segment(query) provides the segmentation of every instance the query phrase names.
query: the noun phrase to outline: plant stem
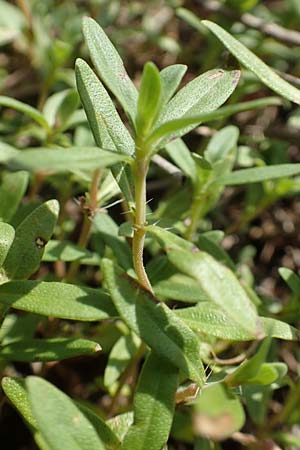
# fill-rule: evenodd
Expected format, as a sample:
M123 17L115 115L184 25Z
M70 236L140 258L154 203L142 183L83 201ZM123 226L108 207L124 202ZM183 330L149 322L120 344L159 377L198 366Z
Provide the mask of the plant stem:
M134 233L132 245L133 261L134 268L140 282L146 289L153 293L153 291L144 267L143 260L143 253L146 230L146 179L149 165L149 161L147 157L139 157L137 153L137 158L133 167L133 172L135 183L135 202L134 229Z
M190 220L190 222L186 230L185 234L185 238L190 241L191 241L195 232L197 228L198 222L201 215L203 202L203 196L199 195L196 194L193 198L189 216Z
M83 223L77 245L82 248L86 247L88 243L92 222L91 217L93 217L97 207L97 199L98 187L101 176L101 170L97 168L94 172L89 193L89 203L90 215L85 215ZM77 274L80 265L80 261L73 261L70 265L66 279L69 282L73 282Z

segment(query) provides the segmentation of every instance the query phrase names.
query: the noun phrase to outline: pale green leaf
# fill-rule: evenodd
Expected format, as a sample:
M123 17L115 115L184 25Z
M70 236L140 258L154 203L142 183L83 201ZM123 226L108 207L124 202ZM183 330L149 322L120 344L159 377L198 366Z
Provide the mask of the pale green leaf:
M4 96L0 96L0 106L1 106L13 109L19 111L23 113L31 118L48 131L50 130L49 124L45 118L38 110L33 107L13 98Z
M246 332L257 338L264 335L260 322L254 307L245 291L232 271L205 252L199 251L190 252L181 250L180 252L175 250L168 253L169 261L182 272L194 278L199 282L200 286L206 293L208 299L217 305Z
M253 168L238 170L226 175L219 178L218 182L225 185L240 185L252 183L256 183L274 179L282 178L296 175L300 174L300 166L299 162L294 164L280 164L269 166Z
M94 170L103 167L111 166L121 161L131 162L130 156L115 152L115 151L104 150L97 147L83 147L57 148L39 148L26 149L19 153L17 157L10 160L10 164L12 167L23 168L30 171L37 172L43 171L56 173L63 172L70 172L80 170Z
M176 315L186 322L187 325L193 330L201 334L206 334L223 339L235 341L246 341L255 339L252 335L239 326L236 321L231 318L218 306L211 302L202 302L192 307L177 309L175 311ZM300 333L298 330L286 323L272 318L260 317L260 321L265 334L272 337L287 340L300 340Z
M100 77L115 96L118 99L124 110L133 122L136 114L137 100L138 95L135 87L128 75L124 67L124 65L117 51L99 24L90 18L84 18L83 23L83 31L92 61Z
M175 123L181 119L189 118L197 115L210 113L218 108L227 100L234 90L239 80L239 71L231 71L227 72L220 69L214 69L203 74L193 80L183 87L170 101L165 107L161 114L159 123L153 133L154 136L157 135L163 136L164 133L166 135L160 145L161 146L169 141L168 140L177 138L187 133L197 125L201 121L184 124L176 129L174 128L167 134L164 129L168 130L167 124L171 123Z
M245 67L251 71L266 85L272 90L291 101L300 104L300 91L279 76L259 58L251 51L221 27L213 22L206 20L202 20L202 24L215 34L215 35L226 47Z

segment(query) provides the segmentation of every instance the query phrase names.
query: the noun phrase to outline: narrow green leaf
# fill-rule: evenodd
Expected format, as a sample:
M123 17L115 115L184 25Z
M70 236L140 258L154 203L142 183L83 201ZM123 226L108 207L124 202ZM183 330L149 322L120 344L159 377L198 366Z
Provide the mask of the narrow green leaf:
M123 62L115 48L99 24L90 18L84 18L83 23L83 31L92 61L100 77L119 101L127 115L131 118L132 123L134 122L136 111L138 94L136 88L126 72Z
M95 321L117 316L117 313L109 297L102 290L83 287L65 283L53 282L27 281L14 281L5 283L0 286L0 304L17 309L30 312L37 314L65 319L87 321Z
M4 262L14 239L15 233L15 232L14 228L10 225L9 224L0 222L0 267L2 266ZM0 276L0 284L1 282L1 274Z
M178 384L179 372L175 367L164 359L151 352L144 364L140 376L134 399L134 422L125 437L122 446L122 450L161 450L167 442L172 424L175 406L175 395Z
M11 220L17 209L19 204L22 199L27 187L29 178L28 173L21 171L20 172L10 173L8 172L3 174L0 186L0 220L7 222Z
M182 64L175 64L167 67L163 69L160 73L161 82L162 86L161 93L161 107L165 106L169 101L172 97L176 91L187 69L187 66Z
M250 101L222 107L212 112L207 112L191 116L187 116L177 119L171 120L160 125L156 128L148 139L148 145L156 143L159 147L163 147L167 142L176 137L184 135L188 131L194 128L201 123L220 119L245 111L258 108L262 108L271 105L277 105L281 104L280 98L272 97Z
M3 269L8 279L22 279L27 278L38 269L42 257L44 252L44 247L50 238L57 220L59 210L59 206L57 200L49 200L37 208L22 221L15 231L15 238L11 246L3 265Z
M162 303L155 303L155 299L152 295L141 288L138 282L116 268L111 261L105 259L103 262L103 271L108 290L117 309L123 319L133 331L141 337L157 354L166 359L177 367L181 369L187 377L197 382L199 386L203 385L205 378L203 366L199 356L199 343L195 334L181 320L176 317L175 313Z
M129 155L134 154L134 142L122 121L111 99L103 85L86 62L80 59L77 59L75 70L78 90L93 132L97 145L113 150L114 148L121 153ZM112 140L114 146L110 145ZM110 140L107 138L108 133Z
M100 147L117 151L129 155L133 154L135 150L135 146L134 142L125 126L122 122L118 114L112 101L103 85L88 65L82 60L77 60L75 69L77 88L89 122L96 144ZM134 196L131 178L124 168L123 164L118 164L111 169L123 193L129 204L134 204L133 200Z
M89 340L83 339L53 338L51 339L22 339L22 341L10 343L4 346L0 349L0 357L11 361L29 362L38 361L46 362L49 361L57 361L86 354L92 354L101 350L100 344Z
M226 185L240 185L252 183L256 183L274 179L282 178L296 175L300 174L300 164L296 163L294 164L280 164L269 166L253 168L238 170L233 172L228 175L223 176L219 178L219 183Z
M140 90L138 100L136 120L135 121L136 133L138 137L142 138L148 135L154 124L160 110L161 84L160 74L156 66L153 63L149 62L145 64L142 76Z
M117 450L121 446L121 442L117 436L111 428L105 421L86 406L76 402L76 405L79 409L86 417L93 426L99 437L105 446L105 450Z
M27 149L19 153L17 157L10 160L10 164L12 167L23 168L32 172L47 171L56 173L63 172L70 172L80 170L94 170L98 168L111 166L121 161L131 162L130 156L115 152L115 151L104 150L97 147L81 147L59 148L39 148Z
M92 425L88 420L75 405L69 397L50 383L38 377L31 376L26 379L26 386L28 390L31 407L37 423L37 428L45 440L51 450L61 450L63 444L64 450L105 450L104 446Z
M300 279L299 275L295 273L291 270L287 268L283 267L279 268L279 273L280 275L287 284L294 294L298 296L300 292Z
M231 270L221 264L209 255L201 251L196 252L178 251L174 250L167 254L171 262L175 266L182 272L195 278L199 283L201 287L207 294L207 298L217 305L233 320L245 331L256 338L263 336L263 331L260 324L259 319L252 303L236 277Z
M48 123L44 116L36 109L31 106L13 98L4 96L0 96L0 106L2 106L16 110L21 112L27 115L31 118L48 131L50 130L49 124Z
M300 91L279 76L257 56L221 27L213 22L206 20L202 20L202 24L208 28L225 46L245 67L251 71L266 85L272 90L291 101L300 104Z

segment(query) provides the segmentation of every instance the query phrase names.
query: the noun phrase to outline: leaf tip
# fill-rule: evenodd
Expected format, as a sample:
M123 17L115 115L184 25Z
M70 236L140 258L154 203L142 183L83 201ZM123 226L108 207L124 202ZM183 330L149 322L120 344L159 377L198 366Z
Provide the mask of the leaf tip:
M103 349L102 348L100 345L101 344L96 344L94 350L95 352L99 352Z

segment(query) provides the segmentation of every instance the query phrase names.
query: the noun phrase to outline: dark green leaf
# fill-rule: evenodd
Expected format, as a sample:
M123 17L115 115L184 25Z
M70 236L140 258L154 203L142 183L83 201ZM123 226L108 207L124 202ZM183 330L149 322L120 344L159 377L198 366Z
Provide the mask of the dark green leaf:
M58 361L64 359L71 358L85 354L92 354L101 350L100 346L98 343L84 339L71 339L63 338L41 339L27 339L25 338L18 342L14 342L3 346L0 350L0 357L12 361L30 362L37 361Z
M53 282L27 281L14 281L5 283L0 286L0 304L22 310L42 315L51 316L65 319L87 321L93 321L102 320L111 317L115 317L117 313L109 297L102 290L83 287L65 283Z
M15 238L10 248L3 265L3 270L8 279L22 279L27 278L38 269L42 257L44 252L44 248L51 236L58 217L59 207L57 200L49 200L37 208L23 220L16 230L15 234Z
M203 366L199 356L199 343L195 334L163 303L155 303L155 298L149 293L141 288L139 284L132 278L117 269L110 260L103 260L103 270L107 287L115 305L121 316L131 329L137 334L156 352L161 356L182 370L186 376L195 381L201 386L204 383L205 377Z
M63 443L64 450L105 450L104 446L100 440L93 426L75 405L69 397L50 383L38 377L30 376L26 381L32 411L37 423L37 428L45 440L51 450L61 450L62 444Z
M161 450L167 442L173 419L175 404L175 395L178 384L178 369L164 359L151 352L143 366L134 399L134 422L125 437L122 446L122 450Z
M80 410L86 417L93 426L99 437L105 446L105 450L117 450L121 445L121 443L117 436L106 422L96 414L92 410L81 404L76 402L77 406Z

